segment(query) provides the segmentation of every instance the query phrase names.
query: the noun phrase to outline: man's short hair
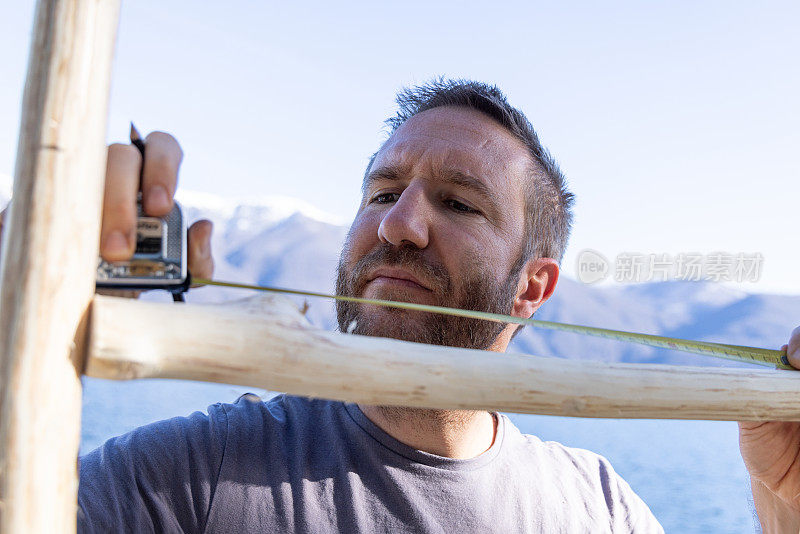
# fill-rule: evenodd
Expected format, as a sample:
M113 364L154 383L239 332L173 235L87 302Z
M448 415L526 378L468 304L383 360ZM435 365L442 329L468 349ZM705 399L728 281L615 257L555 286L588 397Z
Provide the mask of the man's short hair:
M465 107L481 112L495 120L525 144L532 159L529 183L526 192L526 235L520 260L524 262L531 258L549 257L561 262L567 244L572 222L572 207L574 196L567 188L565 178L554 159L542 145L532 125L523 113L509 104L504 94L495 86L468 80L453 80L440 78L414 87L403 88L397 95L398 110L396 115L386 120L392 134L411 117L430 109L447 106ZM370 159L366 173L368 174L377 153Z

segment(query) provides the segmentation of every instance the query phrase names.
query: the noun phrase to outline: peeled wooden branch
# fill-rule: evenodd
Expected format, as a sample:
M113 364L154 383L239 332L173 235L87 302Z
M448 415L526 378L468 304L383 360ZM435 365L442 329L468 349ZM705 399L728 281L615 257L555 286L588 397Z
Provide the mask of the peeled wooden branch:
M117 24L118 0L40 0L37 6L23 105L14 184L14 196L3 231L2 266L0 270L0 533L68 533L76 529L77 457L80 434L81 393L80 384L81 362L72 359L74 345L82 342L81 327L93 295L105 165L105 135L111 64Z
M659 365L609 364L431 346L387 339L348 335L318 330L308 325L292 305L281 299L265 299L263 308L222 305L180 305L149 303L97 296L93 304L86 375L115 379L148 378L176 378L237 384L296 394L373 404L459 409L478 409L584 417L738 420L800 420L800 372L757 369L726 369Z

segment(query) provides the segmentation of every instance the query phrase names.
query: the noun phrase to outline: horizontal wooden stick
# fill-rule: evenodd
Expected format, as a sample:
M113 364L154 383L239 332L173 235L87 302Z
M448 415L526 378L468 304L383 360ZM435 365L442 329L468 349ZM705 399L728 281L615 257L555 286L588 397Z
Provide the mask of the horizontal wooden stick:
M292 303L276 296L237 305L179 305L141 302L98 296L93 303L86 375L108 379L173 378L237 384L300 395L379 405L399 405L447 409L469 409L584 417L736 420L800 420L800 372L762 369L729 369L642 364L623 364L580 361L424 345L409 342L328 332L311 327Z

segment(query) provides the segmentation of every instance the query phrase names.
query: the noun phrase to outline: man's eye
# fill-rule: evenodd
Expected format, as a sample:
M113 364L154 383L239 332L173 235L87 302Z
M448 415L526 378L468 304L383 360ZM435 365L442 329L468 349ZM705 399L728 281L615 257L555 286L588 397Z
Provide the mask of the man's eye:
M373 198L373 202L378 202L376 203L383 204L392 202L396 202L399 197L399 193L384 193L377 195Z
M465 213L479 213L478 211L463 203L453 199L450 199L445 202L449 207L458 212Z

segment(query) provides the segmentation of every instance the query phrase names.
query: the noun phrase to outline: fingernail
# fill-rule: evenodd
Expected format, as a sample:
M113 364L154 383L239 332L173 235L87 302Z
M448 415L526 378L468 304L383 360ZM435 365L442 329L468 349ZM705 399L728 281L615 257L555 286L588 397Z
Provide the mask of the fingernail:
M166 189L162 186L153 186L148 191L146 202L146 207L148 211L156 211L160 212L165 211L169 208L169 198Z
M120 254L124 254L128 252L129 244L125 235L119 231L113 231L106 236L103 242L102 248L104 253L113 255Z

